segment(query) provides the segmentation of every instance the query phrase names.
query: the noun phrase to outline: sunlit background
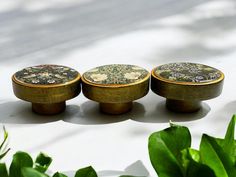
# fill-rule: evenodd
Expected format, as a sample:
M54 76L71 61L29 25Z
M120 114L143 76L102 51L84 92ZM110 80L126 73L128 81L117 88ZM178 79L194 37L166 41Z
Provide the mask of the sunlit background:
M142 60L163 62L167 59L174 59L184 60L189 59L199 61L209 58L216 58L233 53L236 46L236 1L232 0L197 0L188 0L184 1L168 0L0 0L0 60L1 64L8 64L12 62L19 62L26 61L30 64L50 62L63 62L66 58L67 62L74 58L82 64L84 60L89 60L97 64L101 58L109 58L112 60L120 60L123 62L132 58L138 60Z

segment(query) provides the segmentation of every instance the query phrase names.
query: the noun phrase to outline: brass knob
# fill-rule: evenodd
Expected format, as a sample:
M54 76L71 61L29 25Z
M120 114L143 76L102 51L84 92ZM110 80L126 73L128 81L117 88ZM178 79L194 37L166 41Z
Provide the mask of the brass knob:
M53 65L40 65L38 66L28 67L21 70L17 72L12 76L13 90L15 95L19 98L26 101L32 102L32 110L37 113L40 114L50 115L59 113L65 110L65 101L71 99L75 97L79 94L81 90L80 85L80 80L81 76L77 71L71 68L65 66Z
M132 109L132 101L140 98L144 96L148 93L149 89L149 83L150 73L146 70L140 67L132 65L113 64L111 65L107 65L98 67L90 70L84 73L82 77L82 90L84 95L88 98L92 100L100 103L100 110L105 113L112 114L120 114L128 112Z
M206 65L193 63L171 63L159 66L153 69L151 75L151 87L152 91L161 96L167 98L166 104L167 108L173 111L178 112L195 112L201 108L201 101L210 99L218 96L221 94L223 86L224 74L220 71L212 67Z

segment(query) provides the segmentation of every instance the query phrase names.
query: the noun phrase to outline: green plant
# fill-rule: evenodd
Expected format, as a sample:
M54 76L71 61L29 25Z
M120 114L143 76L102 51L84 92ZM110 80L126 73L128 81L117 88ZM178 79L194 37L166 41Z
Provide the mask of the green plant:
M47 173L46 173L49 167L52 162L52 158L47 155L43 153L41 153L37 156L35 160L33 161L32 157L26 152L18 151L13 156L12 162L11 163L9 169L7 167L5 163L0 163L0 177L50 177ZM90 166L77 170L74 176L75 177L97 177L97 174L95 170ZM6 127L3 127L4 133L4 137L3 141L0 146L0 160L9 152L10 148L7 149L7 144L6 144L8 137L8 133L5 128ZM56 172L52 177L67 177L64 173ZM133 176L129 176L124 175L119 177L135 177Z
M49 177L49 176L46 172L52 161L52 158L43 153L40 153L34 161L28 153L19 151L14 154L9 170L8 171L5 163L1 163L0 166L0 171L1 177ZM95 171L92 167L87 167L78 170L75 175L75 177L97 177L97 175ZM52 176L55 177L67 177L66 175L58 172L57 172Z
M5 128L4 126L3 128L4 134L2 144L1 142L0 149L0 162L1 160L4 156L7 156L5 155L9 152L10 148L7 149L7 144L6 146L8 137L8 133Z
M236 117L234 114L230 122L224 139L215 138L205 134L203 134L200 144L199 150L191 149L191 135L187 127L175 125L171 123L169 128L163 130L158 132L153 133L149 138L149 142L148 146L150 159L153 166L159 177L236 177L236 142L234 138Z

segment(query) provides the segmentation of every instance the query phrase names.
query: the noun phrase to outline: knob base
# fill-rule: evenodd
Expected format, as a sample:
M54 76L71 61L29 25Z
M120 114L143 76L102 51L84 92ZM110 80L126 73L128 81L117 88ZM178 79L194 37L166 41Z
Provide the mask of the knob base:
M38 103L32 103L32 109L35 113L43 115L51 115L58 114L64 111L66 107L66 103L65 102L61 102L59 103L44 104Z
M111 114L115 115L122 114L129 112L132 108L132 104L133 106L132 102L127 102L129 103L100 103L100 111L107 114Z
M197 100L191 101L193 100L188 101L190 100L179 100L167 99L166 102L166 107L170 110L175 112L186 113L190 113L198 111L201 107L201 101Z

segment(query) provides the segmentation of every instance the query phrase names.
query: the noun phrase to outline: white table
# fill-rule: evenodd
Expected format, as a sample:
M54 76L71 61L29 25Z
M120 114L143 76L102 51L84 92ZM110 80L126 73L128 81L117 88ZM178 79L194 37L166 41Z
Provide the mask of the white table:
M6 160L9 164L12 156L18 150L27 151L35 157L40 151L45 152L53 157L53 163L50 167L50 171L72 172L79 168L91 165L98 171L99 176L117 176L125 172L129 174L156 176L149 160L147 144L149 135L153 132L168 127L169 120L188 127L192 133L193 145L197 149L203 132L215 136L223 137L231 116L236 112L236 94L235 90L236 80L236 2L232 0L224 1L203 1L186 0L181 2L172 0L167 1L143 0L110 0L52 1L16 1L12 3L2 0L3 5L0 9L0 76L1 85L0 102L0 119L1 125L5 125L10 135L9 145L11 150ZM13 73L25 67L45 63L50 63L66 65L76 69L81 73L96 66L113 63L122 63L139 65L149 70L158 65L171 62L179 62L186 61L206 64L222 70L226 76L223 92L221 96L204 102L203 109L196 113L190 114L178 114L170 112L165 108L165 99L158 96L151 92L145 97L135 102L132 112L118 116L110 116L99 113L97 104L86 99L82 93L74 99L67 102L67 110L62 114L50 117L40 116L31 112L31 105L16 98L12 92L11 77Z

